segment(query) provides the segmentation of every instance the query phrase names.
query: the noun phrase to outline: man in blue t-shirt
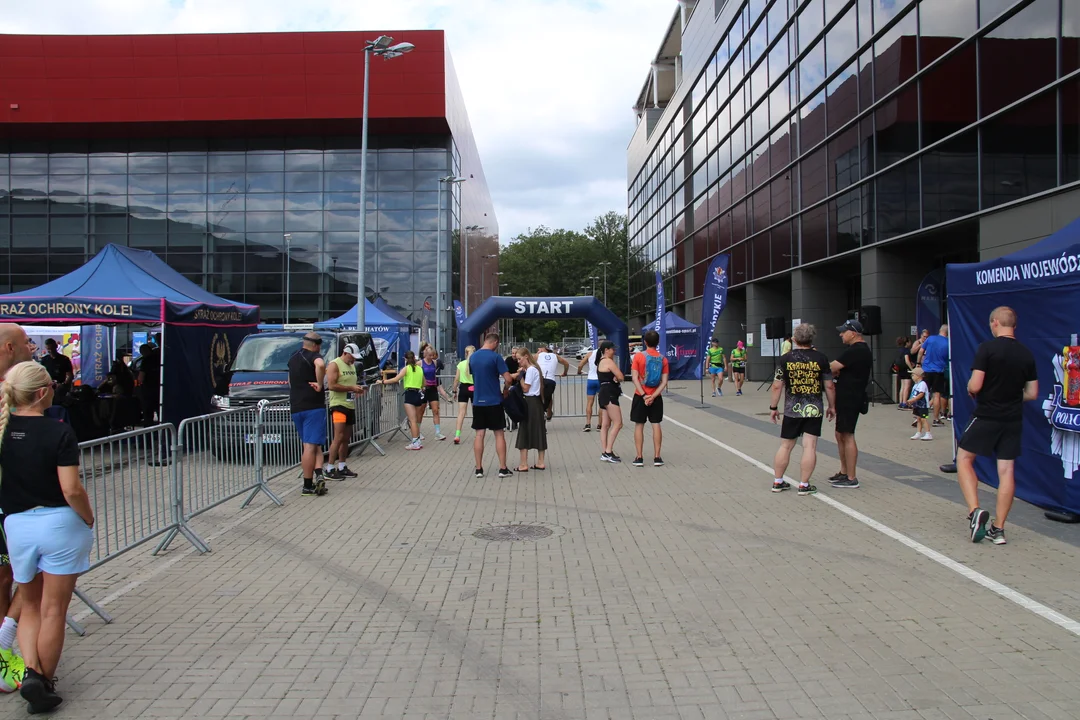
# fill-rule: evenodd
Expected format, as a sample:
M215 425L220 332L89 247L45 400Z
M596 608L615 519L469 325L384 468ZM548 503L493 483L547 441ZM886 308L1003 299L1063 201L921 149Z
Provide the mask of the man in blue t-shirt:
M929 337L924 341L920 350L920 363L924 372L924 379L933 397L930 405L933 417L933 426L940 426L944 424L941 418L945 405L944 397L946 386L949 357L949 326L946 324L941 327L938 335Z
M484 477L483 460L484 443L487 429L494 432L497 455L500 463L498 477L503 478L512 477L512 472L507 468L505 431L505 415L502 405L503 395L500 378L508 389L512 380L505 361L497 352L500 336L492 332L486 336L482 348L471 355L468 361L470 372L473 378L473 414L472 427L475 432L474 444L475 476L478 480Z

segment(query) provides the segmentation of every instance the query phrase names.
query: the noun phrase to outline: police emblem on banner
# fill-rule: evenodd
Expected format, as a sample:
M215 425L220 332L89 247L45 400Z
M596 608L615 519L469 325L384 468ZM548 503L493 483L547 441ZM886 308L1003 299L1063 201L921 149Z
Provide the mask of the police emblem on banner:
M210 365L211 375L215 388L219 387L224 383L227 373L227 369L231 362L231 347L227 334L223 333L215 333L210 344Z
M1051 435L1051 453L1061 459L1064 477L1070 480L1080 466L1080 347L1076 343L1076 336L1073 335L1073 345L1064 347L1061 355L1056 355L1052 361L1056 380L1053 392L1043 404L1044 414L1052 428Z

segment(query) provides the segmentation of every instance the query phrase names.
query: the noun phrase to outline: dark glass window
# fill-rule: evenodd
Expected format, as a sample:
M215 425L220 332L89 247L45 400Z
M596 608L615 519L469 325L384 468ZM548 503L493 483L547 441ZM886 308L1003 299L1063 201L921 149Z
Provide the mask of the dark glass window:
M826 148L822 147L802 159L799 164L800 171L801 207L805 208L824 199L827 194L827 171Z
M807 263L823 259L828 256L827 207L823 205L803 213L800 218L801 236L801 255L800 259L801 263Z
M919 181L919 161L915 159L902 164L886 172L874 181L877 201L876 224L879 241L917 230L919 226L920 204Z
M977 30L977 13L976 0L948 0L948 2L922 2L918 5L920 38L919 47L919 61L923 68Z
M1073 81L1062 86L1061 91L1063 156L1062 160L1063 184L1080 180L1080 81Z
M826 135L825 98L827 98L823 89L819 94L810 100L801 110L799 143L801 152L807 151L822 141Z
M860 189L856 189L840 195L828 203L829 215L829 244L830 254L839 254L858 248L862 243L862 226L863 226Z
M822 0L811 0L804 5L797 18L798 38L800 51L804 48L809 47L824 27L824 5Z
M913 10L904 15L901 20L874 43L875 59L874 63L875 75L874 83L876 98L883 98L915 73L916 65L916 50L915 45L917 26L917 13ZM880 27L876 15L875 22Z
M844 65L855 55L858 46L857 9L852 5L828 32L826 36L826 75L830 75Z
M1056 184L1057 165L1056 158L1056 92L1050 91L982 125L982 183L983 207L987 208L1053 188Z
M857 79L854 74L855 61L853 60L847 71L828 84L826 91L827 97L827 117L828 133L833 133L854 119L858 113L858 92Z
M985 26L989 24L996 18L1005 11L1016 5L1019 0L979 0L979 14L980 26Z
M167 166L169 174L178 173L198 173L205 174L208 170L208 160L206 155L202 154L170 154L167 159Z
M824 42L820 41L799 61L799 76L800 98L808 98L813 96L824 81L826 76L825 55L825 47Z
M977 121L977 100L976 59L975 46L970 44L961 49L923 76L921 80L922 137L924 147Z
M912 84L881 106L875 113L876 134L875 139L877 153L876 167L883 168L917 151L918 147L918 93L916 84Z
M1057 72L1057 0L1035 0L1033 3L979 40L981 110L985 116L1053 82Z
M927 226L952 220L978 211L979 181L977 154L977 131L970 130L922 156L922 182L923 224Z
M1061 69L1063 76L1080 68L1080 4L1073 2L1063 2L1062 10Z

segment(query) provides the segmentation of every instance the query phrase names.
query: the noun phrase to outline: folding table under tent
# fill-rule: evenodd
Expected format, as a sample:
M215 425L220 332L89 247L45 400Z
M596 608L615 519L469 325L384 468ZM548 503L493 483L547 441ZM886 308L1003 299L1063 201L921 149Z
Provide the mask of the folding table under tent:
M951 375L954 415L953 428L957 441L973 415L974 401L965 391L978 344L991 339L988 316L997 306L1011 306L1018 314L1016 337L1034 353L1039 384L1039 400L1024 403L1022 425L1022 453L1015 467L1016 496L1040 507L1070 514L1080 513L1080 334L1080 218L1054 234L1028 248L994 260L968 264L947 265L948 317L950 328ZM978 458L976 467L980 480L997 487L997 474L993 459Z
M380 360L380 367L384 367L392 353L397 352L399 368L404 365L404 354L409 348L409 333L415 324L402 317L396 312L392 315L384 311L369 300L365 299L365 332L370 333L376 345ZM357 306L355 305L341 316L313 324L315 328L332 330L357 328L358 319Z
M247 335L254 332L259 320L259 307L230 301L204 290L165 263L152 252L109 244L81 268L31 290L0 296L0 322L39 325L162 325L161 382L161 420L178 425L184 419L210 413L213 409L209 401L223 378L238 344Z

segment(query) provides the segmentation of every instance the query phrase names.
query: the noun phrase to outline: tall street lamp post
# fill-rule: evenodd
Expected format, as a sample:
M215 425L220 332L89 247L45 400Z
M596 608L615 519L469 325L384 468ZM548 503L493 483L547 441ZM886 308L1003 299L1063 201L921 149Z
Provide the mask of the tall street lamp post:
M291 272L291 233L284 233L285 253L285 307L284 324L288 324L290 320Z
M364 45L364 70L362 115L360 189L360 208L358 254L357 315L357 330L366 330L365 304L366 266L366 188L368 132L369 78L370 59L373 54L388 59L399 57L413 50L415 45L405 42L393 44L393 37L382 35Z
M442 316L447 304L443 297L441 288L442 282L441 256L444 239L441 230L443 211L441 200L443 187L447 187L447 239L450 235L450 206L453 197L452 185L465 182L466 178L449 175L439 179L440 184L439 213L439 229L437 245L437 254L436 301L435 330L436 346L440 348L444 347L440 333L443 328Z
M605 261L598 264L604 267L603 274L603 294L605 308L607 305L607 269L611 262L609 261Z
M462 247L464 256L463 271L463 282L465 291L463 296L464 302L464 309L466 314L470 313L469 292L469 282L470 282L468 269L469 265L468 236L468 232L477 232L483 230L485 226L474 225L470 225L465 228L462 240Z
M486 275L486 271L485 267L487 259L497 258L498 254L481 255L481 305L486 298L485 281Z

